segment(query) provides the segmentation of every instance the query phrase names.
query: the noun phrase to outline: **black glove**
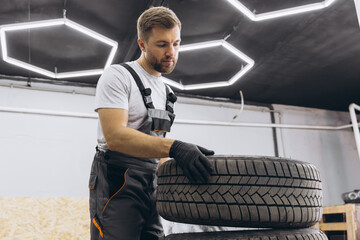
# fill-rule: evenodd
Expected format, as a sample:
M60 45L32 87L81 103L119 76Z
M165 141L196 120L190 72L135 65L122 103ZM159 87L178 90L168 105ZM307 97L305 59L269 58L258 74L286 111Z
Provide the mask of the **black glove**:
M175 160L182 169L185 175L190 181L194 182L198 181L202 182L206 182L210 176L210 173L214 171L214 170L206 156L209 155L214 155L214 151L212 151L196 145L175 140L170 149L169 154L170 157L175 159Z

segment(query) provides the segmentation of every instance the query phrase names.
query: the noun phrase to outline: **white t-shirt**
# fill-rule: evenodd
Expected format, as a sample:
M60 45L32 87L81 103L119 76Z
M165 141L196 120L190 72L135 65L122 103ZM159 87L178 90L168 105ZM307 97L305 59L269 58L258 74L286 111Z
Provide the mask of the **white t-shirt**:
M147 110L143 101L143 99L139 89L135 81L129 71L120 65L112 65L105 69L97 84L95 102L95 112L100 108L119 108L128 110L128 127L135 129L140 127L147 117ZM136 61L126 63L132 67L139 76L145 88L150 88L152 92L151 96L155 109L160 109L165 110L166 104L166 89L161 76L159 77L154 76L145 71ZM101 150L106 150L108 149L99 120L98 119L97 141Z

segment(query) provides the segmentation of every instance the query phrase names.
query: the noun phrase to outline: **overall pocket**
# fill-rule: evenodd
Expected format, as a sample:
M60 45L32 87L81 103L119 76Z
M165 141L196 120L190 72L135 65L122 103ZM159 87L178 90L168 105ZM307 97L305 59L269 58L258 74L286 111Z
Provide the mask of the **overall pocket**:
M109 194L109 198L104 207L102 211L103 214L112 199L114 198L119 194L126 184L126 174L129 169L127 168L122 167L114 165L108 164L107 169L107 179L109 190L108 188Z

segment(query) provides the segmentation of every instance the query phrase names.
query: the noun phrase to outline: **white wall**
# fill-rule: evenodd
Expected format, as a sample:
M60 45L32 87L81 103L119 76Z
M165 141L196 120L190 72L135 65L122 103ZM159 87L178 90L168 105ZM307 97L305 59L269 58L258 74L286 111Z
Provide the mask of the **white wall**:
M274 150L272 132L271 128L255 128L231 126L192 125L175 123L171 133L167 137L195 143L214 150L217 155L274 155ZM246 122L271 123L270 113L265 112L268 108L260 107L252 107L253 110L245 110L232 122L234 115L239 113L240 105L229 103L220 103L204 100L179 98L179 102L176 106L176 120L184 119L189 120L218 121L227 123ZM220 107L215 105L222 105Z
M324 201L324 205L343 204L341 197L341 193L347 192L360 188L360 176L358 173L360 170L360 159L358 158L354 135L351 127L346 129L337 131L311 130L283 129L282 131L284 150L280 150L280 156L291 158L312 163L320 170L323 185ZM315 109L274 105L275 109L281 112L283 123L294 124L337 126L346 125L350 123L350 116L348 112L340 112ZM280 130L277 130L279 135L281 136Z
M93 155L95 151L97 122L96 118L82 118L13 113L0 111L0 143L1 149L0 166L0 196L43 196L86 197L88 193L87 182ZM350 128L339 131L285 129L277 130L280 156L296 159L313 163L319 168L323 179L325 205L342 203L340 195L344 192L359 188L360 177L357 173L360 169L360 161L357 156L353 133ZM190 142L215 150L216 154L237 155L274 155L274 148L272 132L271 128L195 125L176 123L168 137ZM82 92L90 95L22 89L0 86L0 107L6 107L93 114L94 89L87 89L71 87L50 86L33 83L33 88L54 88L58 90ZM183 119L230 122L234 115L238 113L240 106L236 104L186 98L180 98L176 108L177 119ZM350 120L348 113L295 107L279 105L275 105L277 122L288 124L327 125L331 126L348 124ZM271 123L270 115L267 108L250 106L245 106L244 111L233 122ZM24 83L5 80L0 80L0 84L24 85Z
M95 119L86 119L66 117L47 116L43 115L0 112L0 139L1 153L0 162L1 166L0 171L0 196L86 196L89 171L96 143L96 131L97 123ZM93 114L92 108L93 96L22 89L4 87L0 87L0 106L7 107L89 113Z

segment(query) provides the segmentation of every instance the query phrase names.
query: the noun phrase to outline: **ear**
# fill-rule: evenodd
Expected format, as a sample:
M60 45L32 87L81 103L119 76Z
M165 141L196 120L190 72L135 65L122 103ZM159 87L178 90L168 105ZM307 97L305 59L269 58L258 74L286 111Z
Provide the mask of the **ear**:
M144 51L145 53L145 43L143 39L139 38L138 37L137 43L138 42L139 47L143 53Z

